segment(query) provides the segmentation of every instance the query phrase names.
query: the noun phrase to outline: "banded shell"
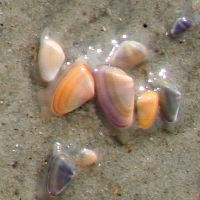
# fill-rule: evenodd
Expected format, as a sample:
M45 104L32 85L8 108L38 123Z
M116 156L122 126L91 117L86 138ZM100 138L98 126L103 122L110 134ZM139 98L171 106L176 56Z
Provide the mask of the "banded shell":
M96 153L97 152L95 152L92 150L85 148L84 149L83 148L78 156L78 160L77 158L76 163L82 167L88 167L93 165L97 163L98 157Z
M52 85L51 88L52 92L51 111L56 115L60 116L68 113L74 110L93 98L94 96L94 81L92 73L88 65L84 63L75 62L70 68L65 70Z
M62 193L71 183L75 174L75 170L73 166L69 163L64 153L62 151L60 152L54 153L49 162L47 176L47 192L52 196L56 196Z
M157 116L158 112L158 107L159 97L157 93L158 92L151 91L147 91L140 95L137 100L137 113L138 123L139 127L143 129L147 129L151 127L153 124Z
M178 114L179 110L181 97L181 93L172 85L166 82L161 82L159 86L159 95L160 107L161 113L166 121L169 122L175 122L177 119Z
M48 82L53 81L58 73L65 60L65 55L63 50L61 46L55 41L48 36L46 35L41 38L41 42L39 51L38 55L38 59L39 69L40 75L43 81Z
M179 17L173 26L173 28L171 30L171 34L172 36L176 36L180 35L189 29L190 29L193 24L193 20L187 17L181 17L180 19Z
M138 42L134 41L123 41L119 46L114 52L110 59L110 64L113 66L123 68L134 67L144 62L147 58L148 52L147 53L147 48L142 44Z
M118 68L114 67L110 67L106 65L102 65L97 69L94 70L95 83L96 89L96 93L99 104L108 120L115 126L119 128L129 128L132 124L134 120L134 83L133 79L129 76L122 70Z

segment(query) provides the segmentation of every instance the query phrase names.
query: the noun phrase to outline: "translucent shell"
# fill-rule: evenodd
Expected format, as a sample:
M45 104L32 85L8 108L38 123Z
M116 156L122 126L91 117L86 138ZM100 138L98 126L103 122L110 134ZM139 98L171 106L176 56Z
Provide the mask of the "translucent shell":
M97 163L98 159L98 157L96 153L97 152L95 152L92 150L84 148L85 149L81 150L80 154L78 156L78 160L77 158L76 163L82 167L88 167L93 165Z
M173 28L171 30L171 34L172 36L176 36L180 35L189 29L190 29L193 24L193 23L192 19L191 19L187 17L181 17L180 19L179 17L173 26Z
M181 97L181 93L172 85L166 82L161 82L159 86L159 92L160 100L159 98L160 104L161 113L166 121L171 122L175 122L177 119L178 114L179 110Z
M137 107L138 123L139 127L143 129L147 129L151 127L153 124L156 118L158 113L158 109L159 97L157 93L157 92L152 91L148 91L140 95L137 100Z
M54 155L51 159L49 163L48 173L47 178L47 191L50 195L55 196L56 196L62 193L70 184L75 174L74 168L69 164L64 155L60 154L62 155Z
M61 46L55 41L47 36L45 36L41 38L41 42L38 57L39 69L41 77L45 82L49 82L55 79L56 76L59 71L65 60L65 55L63 50Z
M66 71L60 76L58 78L52 86L52 94L51 109L54 114L59 115L63 115L68 113L74 110L82 105L94 97L94 81L92 73L88 65L84 63L75 63L70 69L66 69Z
M112 67L108 67L107 65L103 65L94 71L94 72L96 91L97 98L100 105L105 115L111 123L115 126L119 128L127 128L131 126L133 122L134 118L134 83L133 79L129 76L122 70L118 68Z
M148 53L146 47L140 43L135 41L123 41L119 46L114 52L112 56L111 54L110 63L113 67L114 66L122 68L134 67L144 62L147 58Z

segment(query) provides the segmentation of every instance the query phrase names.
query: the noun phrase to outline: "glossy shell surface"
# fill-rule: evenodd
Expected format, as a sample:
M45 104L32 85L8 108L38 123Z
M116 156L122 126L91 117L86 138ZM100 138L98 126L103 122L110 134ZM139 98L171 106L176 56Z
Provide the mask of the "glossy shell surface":
M106 65L102 65L97 69L94 72L96 91L97 98L101 108L102 108L103 112L107 118L115 127L122 128L127 128L131 126L133 122L134 118L134 83L133 79L129 76L122 70L118 68L114 67L110 67Z
M173 28L171 30L171 34L172 36L176 36L180 35L189 29L190 29L193 24L193 20L187 17L181 17L180 19L179 17L173 26Z
M165 120L169 122L175 122L177 119L180 105L181 97L181 93L172 85L166 82L161 82L159 88L159 94L160 98L159 99L160 103L160 107L161 113Z
M98 157L95 151L85 148L83 149L82 149L78 156L77 163L79 165L82 167L88 167L93 165L97 163Z
M147 52L147 48L142 44L138 42L134 41L125 41L121 43L114 52L112 56L111 54L110 63L111 65L116 67L125 68L134 67L144 62L147 58L148 53Z
M153 124L156 118L158 113L159 101L159 97L157 93L158 92L151 91L147 91L140 95L137 100L137 115L138 123L139 127L143 129L147 129L151 127Z
M66 69L66 70L58 79L54 85L53 83L53 88L52 90L53 96L51 104L51 109L54 114L59 115L63 115L68 113L74 110L82 105L94 97L94 81L92 73L88 65L83 63L75 63L70 69Z
M74 168L69 164L65 156L61 154L59 155L53 155L49 163L48 171L47 176L47 192L52 196L56 196L62 193L70 184L75 174Z
M48 82L53 81L58 73L65 60L65 55L63 50L61 46L55 41L47 36L43 38L42 37L41 42L38 57L38 58L39 69L40 75L43 81Z

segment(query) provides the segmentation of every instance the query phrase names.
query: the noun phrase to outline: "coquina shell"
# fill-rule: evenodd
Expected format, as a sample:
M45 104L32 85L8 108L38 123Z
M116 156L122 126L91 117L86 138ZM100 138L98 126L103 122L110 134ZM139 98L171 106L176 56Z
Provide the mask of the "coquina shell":
M98 157L95 151L85 148L83 149L82 149L78 156L78 160L77 158L76 163L82 167L88 167L93 165L97 163Z
M190 29L193 24L193 20L187 17L181 17L180 19L179 17L173 26L173 28L171 30L171 34L172 36L176 36L180 35L189 29Z
M102 65L97 69L95 69L94 74L95 79L96 93L99 104L108 120L115 126L119 128L127 128L131 126L133 122L134 118L134 83L133 79L129 76L122 70L118 68L114 67L110 67L106 65Z
M151 127L153 124L156 118L158 113L159 97L157 93L158 92L151 91L147 91L140 95L137 100L137 115L138 123L139 127L143 129L147 129Z
M62 193L70 184L73 179L75 172L74 167L69 163L63 153L59 155L53 155L49 163L47 177L47 192L52 196L56 196Z
M111 65L116 67L125 68L134 67L144 62L147 58L148 52L147 53L147 48L142 44L138 42L134 41L123 41L119 46L114 52L112 56L111 54L110 63Z
M48 82L53 81L58 73L65 60L65 55L63 50L61 46L55 41L47 36L42 38L41 37L41 42L39 51L38 58L39 69L40 75L43 81Z
M56 115L63 115L68 113L74 110L93 98L94 96L94 79L91 71L89 66L87 64L77 62L79 63L75 63L68 69L61 74L52 86L52 95L51 108L52 112Z
M160 107L161 113L164 118L167 122L174 122L177 120L180 104L181 98L181 94L177 89L176 87L169 83L162 81L164 82L160 82L159 87L159 95Z

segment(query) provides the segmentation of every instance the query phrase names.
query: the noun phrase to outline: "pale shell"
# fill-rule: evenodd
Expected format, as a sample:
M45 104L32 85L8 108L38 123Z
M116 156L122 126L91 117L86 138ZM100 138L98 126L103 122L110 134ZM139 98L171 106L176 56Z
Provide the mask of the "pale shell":
M142 44L138 42L134 41L125 41L121 43L114 52L113 55L111 55L109 63L113 66L123 68L127 68L134 67L142 63L146 60L148 56L148 52L146 47Z
M97 153L95 151L85 148L83 149L82 149L78 156L78 160L77 158L76 163L82 167L88 167L93 165L97 163L98 159Z
M39 51L38 55L38 59L39 69L40 75L43 81L48 82L53 81L58 73L65 60L65 54L61 46L55 41L49 37L47 36L41 38L41 42Z

